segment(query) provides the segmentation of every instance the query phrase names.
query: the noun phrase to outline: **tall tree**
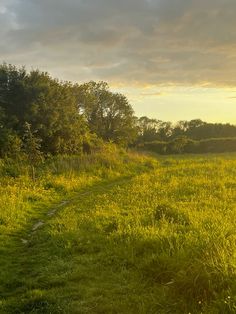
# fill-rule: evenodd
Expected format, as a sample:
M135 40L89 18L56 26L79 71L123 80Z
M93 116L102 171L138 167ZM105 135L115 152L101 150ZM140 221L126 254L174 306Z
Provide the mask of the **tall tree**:
M38 130L38 135L42 140L42 150L46 153L76 153L82 150L83 144L83 140L88 133L87 125L83 115L79 113L77 105L77 98L72 84L67 82L61 82L52 78L46 73L38 71L25 72L24 68L18 69L13 66L3 64L0 68L0 89L1 87L0 107L3 109L6 116L5 123L15 130L22 138L24 131L23 126L26 121L31 125L32 130Z
M137 131L136 124L136 120L133 109L124 95L117 93L112 93L109 89L107 83L103 82L95 83L97 82L91 82L78 86L78 101L80 110L82 111L87 121L92 132L96 133L98 136L107 141L112 141L121 144L126 144L133 141L136 136Z
M145 116L139 118L137 123L138 125L138 129L139 133L138 142L149 142L157 140L160 140L158 131L162 123L162 121L154 119L151 119Z

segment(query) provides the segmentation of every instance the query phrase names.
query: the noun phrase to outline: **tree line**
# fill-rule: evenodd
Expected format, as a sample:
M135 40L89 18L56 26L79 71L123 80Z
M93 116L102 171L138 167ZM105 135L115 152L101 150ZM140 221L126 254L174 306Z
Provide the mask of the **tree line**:
M151 119L147 117L142 117L138 119L139 129L139 135L137 140L139 143L157 141L171 141L174 139L182 137L186 137L193 140L199 140L213 138L229 138L236 137L236 126L231 124L213 123L208 123L203 121L199 119L195 119L190 121L180 121L175 124L169 122L165 122L155 119Z
M148 147L147 143L170 143L176 141L180 147L186 139L198 141L210 138L236 138L236 125L207 123L198 119L190 121L181 121L175 124L145 117L139 118L135 116L134 111L127 98L123 94L111 92L107 83L93 81L82 84L73 83L52 78L48 73L35 70L27 72L24 67L19 68L13 65L4 64L0 66L0 157L13 157L25 152L30 159L39 159L43 156L62 154L74 154L89 153L103 142L111 142L124 146ZM164 149L167 153L169 149Z

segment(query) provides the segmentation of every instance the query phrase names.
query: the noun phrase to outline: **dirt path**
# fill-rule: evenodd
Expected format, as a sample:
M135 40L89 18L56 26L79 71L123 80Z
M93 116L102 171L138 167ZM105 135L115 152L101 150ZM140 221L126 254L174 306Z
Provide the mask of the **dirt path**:
M8 251L2 267L2 271L5 274L4 279L0 284L0 313L18 313L19 300L23 300L22 303L26 302L23 296L27 299L28 298L27 294L33 287L39 285L35 281L37 277L38 271L40 264L48 263L53 253L49 252L50 255L45 254L45 258L41 258L44 253L41 250L45 243L41 242L39 232L50 223L51 219L67 206L74 204L79 204L82 199L87 195L95 194L95 196L108 191L116 186L121 186L129 183L134 176L128 176L113 180L100 182L85 188L79 192L74 194L71 198L65 199L50 208L41 208L27 225L23 227L14 234L10 235L5 245ZM23 311L19 313L31 313L29 309Z
M37 220L33 223L31 227L29 232L23 237L19 238L23 245L24 243L26 246L29 242L33 234L39 229L43 227L51 217L55 216L62 208L70 204L75 202L79 202L79 199L84 196L94 193L103 192L105 192L113 187L117 185L118 186L125 184L130 181L133 176L129 176L131 177L128 177L116 179L111 182L101 182L97 184L94 186L86 188L84 192L79 192L73 197L66 200L61 201L60 203L56 205L52 208L50 208L44 217Z

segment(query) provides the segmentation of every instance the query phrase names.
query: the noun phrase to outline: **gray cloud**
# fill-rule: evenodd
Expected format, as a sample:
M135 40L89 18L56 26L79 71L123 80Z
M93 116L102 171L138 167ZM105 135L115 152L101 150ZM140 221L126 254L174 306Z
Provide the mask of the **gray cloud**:
M195 85L206 84L214 86L236 86L236 21L235 17L236 7L236 0L95 0L0 0L0 58L8 62L37 66L42 69L46 69L54 74L67 79L78 80L102 79L113 83L120 82L132 84L152 84L156 85L175 84Z

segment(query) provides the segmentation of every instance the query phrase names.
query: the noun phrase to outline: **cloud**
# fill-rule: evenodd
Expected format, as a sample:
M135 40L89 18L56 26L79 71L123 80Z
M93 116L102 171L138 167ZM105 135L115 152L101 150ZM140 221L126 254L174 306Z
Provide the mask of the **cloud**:
M50 71L55 75L68 79L83 81L83 80L98 79L126 85L174 85L221 86L236 86L236 21L235 17L236 5L235 0L100 0L0 0L0 58L8 62L36 66Z
M162 92L143 92L139 95L146 97L153 97L151 96L158 97L163 96L166 94Z

